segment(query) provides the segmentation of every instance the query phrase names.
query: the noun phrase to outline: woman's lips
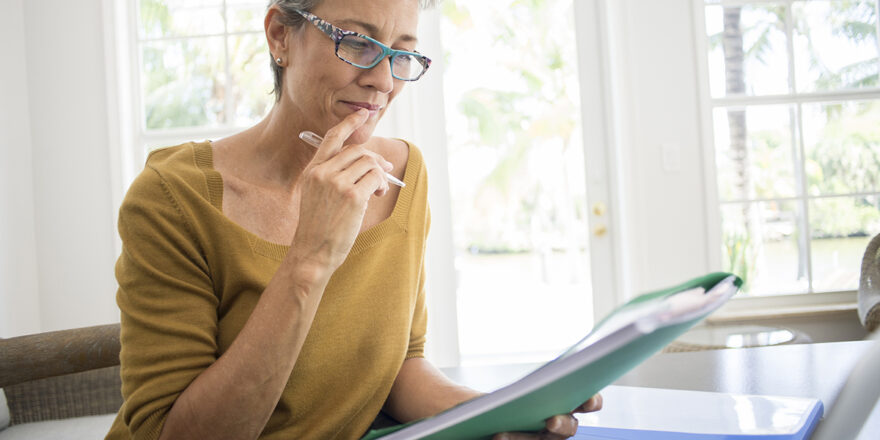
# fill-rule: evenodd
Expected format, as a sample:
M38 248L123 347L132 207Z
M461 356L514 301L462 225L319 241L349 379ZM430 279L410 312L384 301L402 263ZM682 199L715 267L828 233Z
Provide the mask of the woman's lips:
M342 101L343 105L344 104L354 111L358 111L359 109L363 108L367 109L370 113L371 117L375 115L380 111L382 107L380 105L367 103L363 102L358 102Z

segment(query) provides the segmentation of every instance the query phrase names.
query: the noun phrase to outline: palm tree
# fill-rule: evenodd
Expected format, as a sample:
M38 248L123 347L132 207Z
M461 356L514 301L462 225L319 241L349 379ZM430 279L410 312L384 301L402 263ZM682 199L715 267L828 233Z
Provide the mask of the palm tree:
M721 35L721 44L724 56L725 82L726 95L745 95L745 56L742 23L742 6L723 7L723 31ZM751 185L747 143L747 123L745 109L729 109L728 114L728 124L731 161L734 165L736 178L734 184L735 192L738 199L748 199ZM729 270L735 271L747 282L751 280L755 268L751 261L751 255L754 251L751 238L758 235L753 233L755 226L751 218L751 205L745 202L742 206L742 217L744 221L744 233L723 240Z

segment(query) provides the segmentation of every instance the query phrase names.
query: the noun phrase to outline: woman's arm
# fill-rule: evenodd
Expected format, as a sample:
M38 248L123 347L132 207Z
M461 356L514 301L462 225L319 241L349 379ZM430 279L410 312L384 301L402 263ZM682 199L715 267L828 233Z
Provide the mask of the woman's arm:
M384 410L397 420L405 423L414 420L434 415L470 399L479 397L482 393L454 383L423 357L406 359L391 390ZM573 413L598 411L602 405L602 398L598 394L569 414L557 415L546 420L545 430L539 433L498 433L493 440L521 440L543 439L552 440L568 438L576 434L578 424L577 419L573 417Z
M257 438L262 431L281 395L306 338L328 277L298 271L302 266L296 262L286 261L270 282L242 330L226 352L215 362L205 370L182 392L168 412L160 439L240 439Z
M438 369L424 358L417 357L405 360L393 385L385 406L385 411L397 420L403 423L434 415L470 399L479 397L482 393L455 383L449 379Z

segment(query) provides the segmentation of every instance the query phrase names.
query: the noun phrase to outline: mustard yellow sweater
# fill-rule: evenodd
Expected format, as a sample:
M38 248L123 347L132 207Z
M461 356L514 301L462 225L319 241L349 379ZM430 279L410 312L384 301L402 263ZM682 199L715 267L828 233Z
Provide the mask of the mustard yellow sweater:
M116 300L121 311L121 370L124 401L107 439L157 439L168 411L182 391L233 343L289 247L264 241L222 215L222 177L212 166L212 147L207 143L189 143L156 151L149 156L145 168L129 189L119 213L119 229L124 248L115 268L119 287ZM419 150L410 144L404 187L389 218L359 235L347 259L330 280L305 343L281 397L260 438L265 439L356 439L363 435L381 409L404 359L423 356L426 327L424 280L425 241L430 222L426 193L426 174Z

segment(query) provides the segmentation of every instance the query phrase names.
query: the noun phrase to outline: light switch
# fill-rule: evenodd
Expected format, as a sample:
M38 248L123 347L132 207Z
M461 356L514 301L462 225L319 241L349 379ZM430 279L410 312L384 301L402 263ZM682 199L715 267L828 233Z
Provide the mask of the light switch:
M661 145L662 166L664 171L669 172L679 172L681 169L681 149L679 143L665 143Z

